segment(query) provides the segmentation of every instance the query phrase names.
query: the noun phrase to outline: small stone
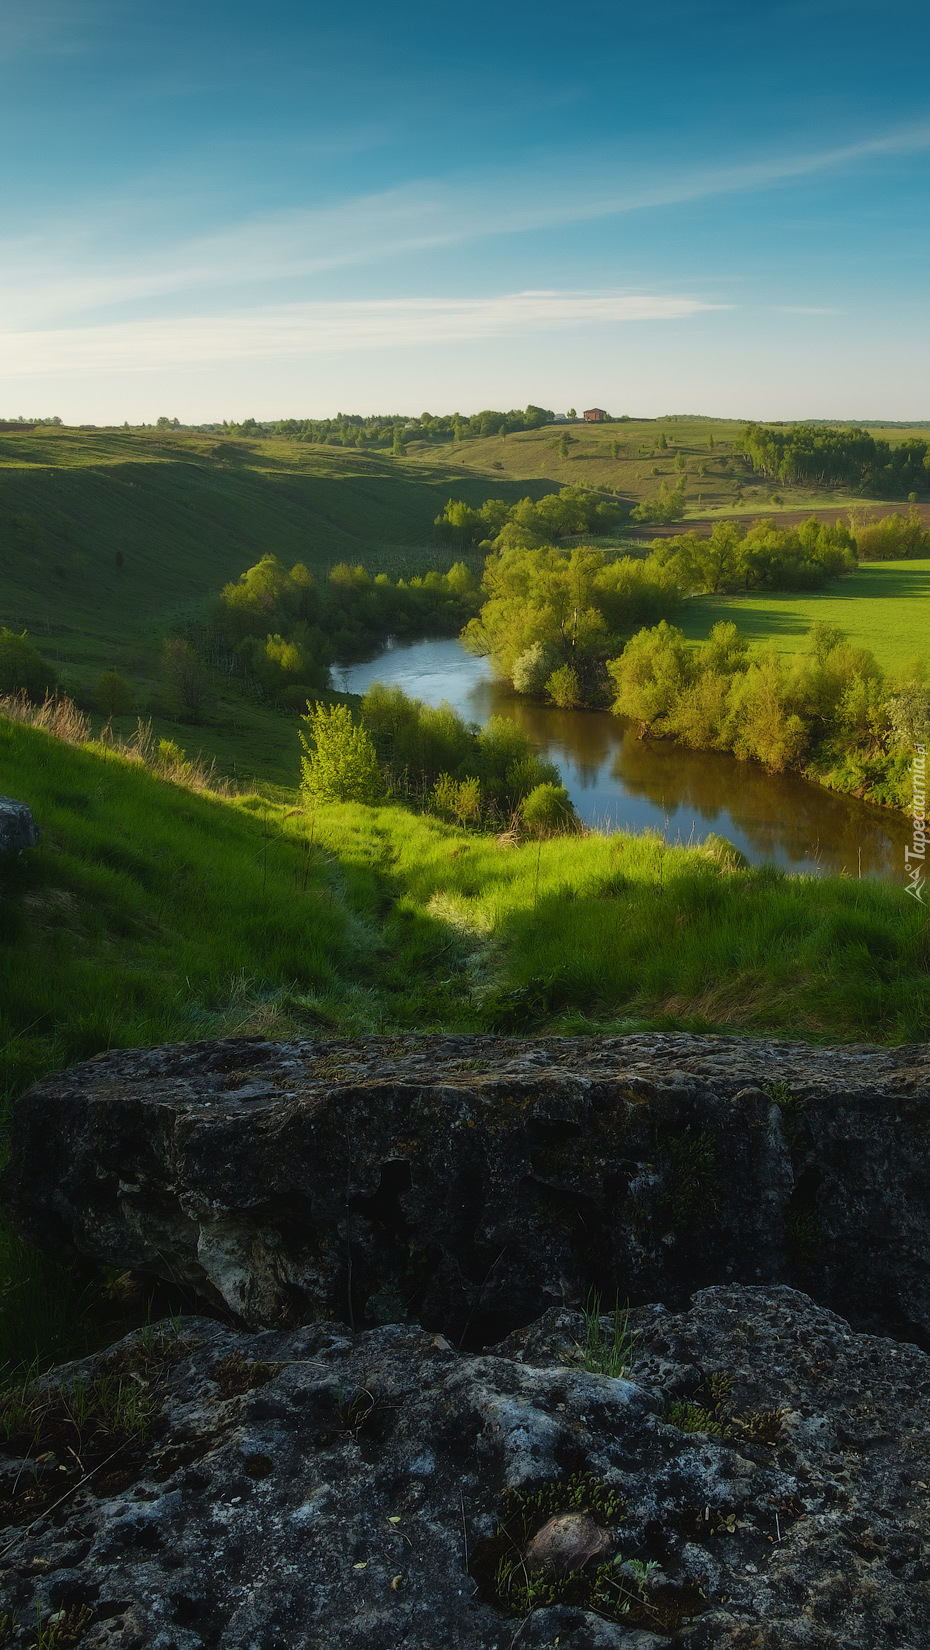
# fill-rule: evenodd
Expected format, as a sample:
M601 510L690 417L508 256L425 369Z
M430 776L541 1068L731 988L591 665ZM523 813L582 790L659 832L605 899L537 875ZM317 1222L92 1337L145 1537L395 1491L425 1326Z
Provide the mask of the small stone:
M542 1570L553 1577L561 1577L581 1569L592 1560L603 1557L611 1547L611 1535L586 1513L568 1512L552 1516L536 1534L525 1550L524 1558L527 1570Z

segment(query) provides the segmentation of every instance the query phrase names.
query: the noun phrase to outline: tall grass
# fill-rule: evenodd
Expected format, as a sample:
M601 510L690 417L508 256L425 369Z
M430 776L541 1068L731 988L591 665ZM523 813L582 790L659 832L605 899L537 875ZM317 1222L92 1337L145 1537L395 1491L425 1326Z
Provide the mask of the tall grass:
M627 1022L800 1035L818 1039L916 1040L926 1036L930 1017L930 930L925 912L900 889L868 880L787 876L773 867L732 869L700 848L669 847L658 835L565 837L513 846L389 809L330 809L318 819L319 840L338 845L343 865L380 870L395 892L389 927L429 923L431 936L448 935L446 973L459 972L454 994L460 1017L467 1008L476 1026L513 1031L595 1029Z

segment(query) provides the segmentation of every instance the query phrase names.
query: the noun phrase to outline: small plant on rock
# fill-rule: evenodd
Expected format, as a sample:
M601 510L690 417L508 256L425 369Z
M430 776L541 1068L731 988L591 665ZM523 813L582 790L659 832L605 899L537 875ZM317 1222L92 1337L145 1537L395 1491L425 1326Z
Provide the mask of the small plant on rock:
M606 1375L612 1378L622 1378L631 1366L639 1338L629 1330L629 1304L621 1309L618 1295L610 1319L607 1337L602 1334L601 1298L598 1290L591 1288L584 1313L585 1339L580 1349L584 1366L588 1372Z

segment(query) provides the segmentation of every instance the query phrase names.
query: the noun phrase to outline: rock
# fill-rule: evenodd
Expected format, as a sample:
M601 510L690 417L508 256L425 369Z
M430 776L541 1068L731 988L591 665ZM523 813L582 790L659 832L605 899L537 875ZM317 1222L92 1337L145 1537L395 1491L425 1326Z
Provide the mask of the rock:
M15 852L35 845L38 841L38 831L32 812L26 804L0 795L0 854Z
M593 1283L604 1297L682 1305L694 1289L724 1282L785 1283L802 1288L861 1326L919 1340L930 1335L930 1049L825 1048L733 1038L652 1035L601 1039L516 1039L450 1036L270 1043L251 1038L112 1053L37 1084L15 1106L12 1157L1 1184L5 1208L22 1235L42 1248L160 1274L254 1327L338 1317L360 1328L407 1316L470 1346L489 1344L562 1300L583 1304Z
M549 1576L562 1577L584 1568L593 1561L604 1557L610 1550L612 1543L610 1534L587 1513L567 1512L550 1517L533 1537L523 1552L523 1562L528 1570L540 1570Z
M589 1374L576 1362L582 1317L561 1307L492 1351L466 1355L417 1326L389 1325L355 1335L332 1323L255 1334L197 1317L140 1331L109 1352L53 1373L23 1420L6 1410L0 1476L7 1528L0 1546L0 1609L15 1625L4 1642L23 1650L58 1616L85 1650L507 1650L514 1644L582 1650L656 1650L670 1639L689 1650L921 1650L930 1640L930 1359L917 1348L862 1334L791 1288L708 1288L681 1314L653 1304L632 1314L638 1343L628 1380ZM514 1528L525 1531L524 1551L563 1514L609 1533L612 1553L558 1579L499 1562ZM714 1430L687 1431L698 1409Z

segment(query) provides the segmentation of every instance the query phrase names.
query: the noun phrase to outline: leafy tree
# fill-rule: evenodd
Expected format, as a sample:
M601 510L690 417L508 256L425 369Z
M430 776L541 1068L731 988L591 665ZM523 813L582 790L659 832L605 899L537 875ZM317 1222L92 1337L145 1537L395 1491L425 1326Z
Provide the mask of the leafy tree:
M559 708L569 709L578 707L585 702L577 672L569 663L561 666L551 674L546 683L546 690L552 703Z
M299 734L304 753L301 758L301 791L307 801L349 801L372 804L383 794L384 786L373 742L366 728L356 724L348 707L341 704L329 706L318 702L313 708L308 702L307 714L301 718L309 732Z
M163 675L175 708L181 716L193 721L199 721L211 700L210 681L205 664L191 644L184 638L172 637L165 640L162 658Z
M558 655L552 647L540 642L535 642L515 660L512 671L512 683L516 692L529 695L539 695L544 691L548 680L558 665Z
M123 676L115 670L109 670L102 673L98 681L96 697L99 710L106 718L128 714L132 708L132 695L128 684Z
M669 717L683 690L693 680L694 672L691 651L682 632L663 621L655 628L641 630L630 640L621 656L608 664L608 671L615 684L616 696L613 708L616 713L638 720L646 730L659 719Z
M0 694L25 693L31 701L40 702L53 692L57 683L56 672L30 640L26 631L18 635L6 627L0 630Z

